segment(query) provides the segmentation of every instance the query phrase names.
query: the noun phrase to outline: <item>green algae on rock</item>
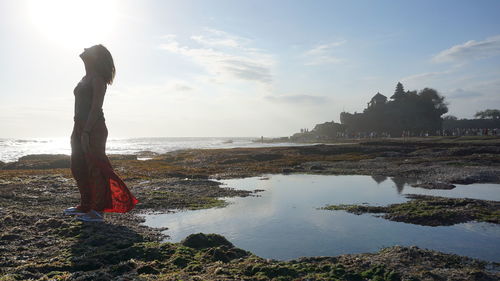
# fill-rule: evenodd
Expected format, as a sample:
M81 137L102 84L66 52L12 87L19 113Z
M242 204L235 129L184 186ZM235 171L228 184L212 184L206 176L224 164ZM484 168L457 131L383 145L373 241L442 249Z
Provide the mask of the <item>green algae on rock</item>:
M248 196L249 192L222 188L217 182L207 180L211 177L232 178L276 172L336 174L376 174L390 176L413 177L432 181L437 178L448 183L498 182L499 150L496 144L471 144L455 143L435 144L382 142L378 144L362 144L333 146L323 145L303 147L251 148L177 151L155 156L153 160L141 161L126 157L111 158L113 165L141 201L132 212L125 214L106 214L106 224L81 223L61 214L62 209L78 204L78 191L69 169L67 156L28 157L17 164L5 163L0 171L0 280L244 280L500 280L498 265L458 256L412 247L390 247L374 253L298 259L287 262L264 259L224 242L225 238L208 234L198 234L186 239L187 244L161 242L165 237L160 230L141 225L143 219L139 216L142 212L214 207L221 205L220 197L233 196ZM480 213L485 220L498 220L498 213Z
M383 217L390 220L421 225L433 226L450 225L472 221L486 222L500 224L500 202L465 198L451 198L422 195L406 195L407 198L412 199L407 202L385 206L351 205L329 205L320 209L329 210L343 210L358 215L366 213L383 213Z

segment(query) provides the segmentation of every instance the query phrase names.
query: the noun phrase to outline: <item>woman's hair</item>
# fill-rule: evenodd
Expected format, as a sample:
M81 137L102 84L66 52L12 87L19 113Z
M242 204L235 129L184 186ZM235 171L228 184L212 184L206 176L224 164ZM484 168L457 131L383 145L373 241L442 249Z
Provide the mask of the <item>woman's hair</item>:
M96 60L95 65L97 73L102 77L106 84L110 85L113 81L116 72L113 59L108 49L101 44L99 44L94 46L96 54Z

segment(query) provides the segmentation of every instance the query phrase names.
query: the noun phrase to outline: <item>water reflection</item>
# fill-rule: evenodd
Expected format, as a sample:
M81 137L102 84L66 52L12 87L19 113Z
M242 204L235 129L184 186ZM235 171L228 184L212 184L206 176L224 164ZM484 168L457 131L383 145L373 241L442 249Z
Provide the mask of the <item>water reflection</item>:
M400 194L403 192L406 185L412 185L418 183L418 180L414 179L407 178L401 177L392 177L391 179L395 185L397 190L398 194Z
M405 188L405 186L410 186L414 184L417 184L419 181L415 179L411 179L402 177L391 177L391 180L394 184L398 193L398 194L402 194ZM371 178L378 184L380 184L387 180L387 176L376 175L372 175Z
M165 226L169 228L165 233L171 236L171 241L176 242L181 240L191 233L201 232L222 234L237 246L250 251L262 257L286 260L303 256L332 256L348 253L373 252L383 247L394 245L416 245L422 247L495 261L500 261L500 228L496 225L484 223L471 223L439 227L429 227L389 221L369 214L358 216L341 211L328 211L316 209L327 204L359 204L384 205L403 202L407 200L402 194L404 189L405 193L424 193L433 192L437 195L448 194L457 197L487 198L491 200L500 200L499 185L458 186L453 190L426 190L405 185L414 181L397 179L383 181L381 177L375 183L373 177L365 176L274 175L265 181L254 178L227 180L223 182L230 187L250 190L262 189L261 197L229 198L230 206L223 208L180 212L172 214L146 216L146 224L152 226ZM403 187L395 190L393 182Z
M390 179L394 184L398 193L399 194L403 193L405 186L417 184L419 181L415 179L406 178L402 177L391 177ZM387 180L387 176L379 175L372 175L371 178L378 184L380 184Z
M378 175L373 175L371 176L374 181L378 183L376 184L379 184L385 181L387 178L386 176Z

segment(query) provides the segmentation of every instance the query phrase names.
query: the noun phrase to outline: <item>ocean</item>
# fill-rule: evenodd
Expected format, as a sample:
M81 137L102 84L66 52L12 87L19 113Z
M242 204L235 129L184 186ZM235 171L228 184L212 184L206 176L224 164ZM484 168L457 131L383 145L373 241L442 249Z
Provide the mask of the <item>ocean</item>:
M141 151L150 151L158 153L165 153L171 151L183 149L227 148L244 147L260 147L281 146L300 145L292 143L268 143L252 142L259 138L243 137L147 137L135 138L111 139L107 139L106 150L106 154L135 154ZM65 138L25 138L21 139L7 138L0 138L0 161L5 162L10 162L17 161L20 157L31 154L71 154L70 137Z

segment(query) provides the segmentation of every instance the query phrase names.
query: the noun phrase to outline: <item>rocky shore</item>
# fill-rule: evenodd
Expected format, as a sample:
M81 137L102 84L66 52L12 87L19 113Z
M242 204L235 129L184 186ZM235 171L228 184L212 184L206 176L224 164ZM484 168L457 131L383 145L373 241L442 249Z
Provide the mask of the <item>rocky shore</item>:
M365 213L373 213L378 214L382 213L384 218L395 221L431 226L450 225L472 221L487 222L496 224L500 224L500 202L463 198L458 199L433 196L417 195L410 194L406 196L410 201L403 203L386 206L350 205L330 205L321 209L330 210L342 210L359 215Z
M234 246L223 237L217 235L199 234L189 236L180 243L159 242L165 237L160 230L143 226L141 214L152 212L166 212L176 209L196 209L224 206L225 202L219 198L234 196L253 196L252 192L221 187L217 179L253 176L271 173L356 174L400 178L402 183L425 184L428 188L451 187L452 184L465 184L481 182L500 183L500 139L449 138L445 139L406 141L387 141L340 145L315 145L298 147L247 148L204 150L183 150L160 155L150 154L151 160L139 161L136 156L110 156L113 166L140 202L132 212L125 214L107 214L105 224L83 223L61 214L63 209L78 203L78 193L69 169L69 155L43 155L23 157L18 162L0 164L0 280L270 280L500 280L499 265L459 256L411 247L393 246L374 253L298 259L291 261L266 260ZM441 202L437 206L449 209L450 203L470 211L468 220L498 221L498 202L475 200L459 203L448 198L419 197L408 202ZM399 213L390 211L398 206L383 210L394 218ZM492 212L485 216L482 207L485 203ZM423 224L430 221L423 218ZM409 214L420 212L416 209Z

